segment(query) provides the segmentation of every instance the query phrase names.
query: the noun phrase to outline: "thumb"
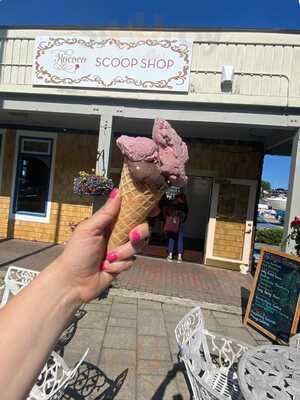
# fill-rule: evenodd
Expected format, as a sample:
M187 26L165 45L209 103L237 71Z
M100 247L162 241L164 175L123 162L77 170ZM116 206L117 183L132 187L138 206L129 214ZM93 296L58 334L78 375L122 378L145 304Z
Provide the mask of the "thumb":
M103 230L113 223L119 212L121 204L121 199L119 189L114 188L110 194L108 199L103 207L96 212L87 222L88 226L92 229Z

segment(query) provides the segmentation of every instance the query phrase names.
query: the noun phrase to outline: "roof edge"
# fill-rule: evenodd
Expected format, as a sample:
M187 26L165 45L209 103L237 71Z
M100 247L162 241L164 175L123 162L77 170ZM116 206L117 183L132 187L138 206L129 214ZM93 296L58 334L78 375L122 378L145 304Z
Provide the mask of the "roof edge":
M290 34L300 34L300 29L291 29L269 28L262 29L254 28L247 28L225 27L157 27L135 26L96 26L92 25L90 26L68 25L48 25L50 26L42 25L0 25L0 30L39 30L43 29L48 30L79 30L84 31L91 30L102 31L106 30L117 31L144 31L155 32L159 31L166 32L235 32L256 32L267 33Z

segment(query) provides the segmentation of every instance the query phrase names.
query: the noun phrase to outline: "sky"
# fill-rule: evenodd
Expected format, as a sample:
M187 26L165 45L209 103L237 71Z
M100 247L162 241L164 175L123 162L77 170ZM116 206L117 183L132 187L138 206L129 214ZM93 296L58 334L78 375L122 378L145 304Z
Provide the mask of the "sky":
M101 26L114 25L127 26L140 25L152 27L157 25L167 27L220 27L255 28L300 29L300 9L298 0L216 0L212 1L200 0L187 0L183 2L178 0L129 0L125 1L117 0L87 0L83 1L73 0L52 0L48 1L36 0L0 0L0 25L94 25Z
M290 166L290 157L286 157L274 156L267 155L264 159L263 174L262 179L270 182L273 189L274 188L283 188L287 189L288 187L289 172Z
M125 28L134 26L153 27L180 27L209 28L245 28L268 29L300 29L300 9L299 0L216 0L212 1L198 0L187 0L183 2L178 0L122 0L87 0L83 1L73 0L53 0L49 1L33 0L0 0L0 25L48 25L105 26L120 26ZM263 174L264 179L269 180L273 187L287 187L290 159L286 157L267 156L265 160Z

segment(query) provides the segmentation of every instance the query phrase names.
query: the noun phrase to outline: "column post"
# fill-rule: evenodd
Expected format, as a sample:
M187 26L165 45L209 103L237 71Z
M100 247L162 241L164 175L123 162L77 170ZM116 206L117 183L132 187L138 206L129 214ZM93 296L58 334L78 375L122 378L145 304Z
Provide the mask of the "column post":
M283 238L284 236L285 240L290 231L290 225L295 216L300 217L300 127L294 137L292 147L291 162L289 178L288 194L287 205L285 215L285 222ZM294 244L292 241L289 243L284 242L283 249L288 253L295 253L294 248Z
M112 134L112 128L113 118L112 114L104 112L106 113L101 114L99 127L98 140L97 150L96 169L96 173L103 173L106 177L109 176L109 169L110 157ZM93 203L93 213L95 213L98 209L102 207L106 200L106 196L95 196Z
M97 151L96 172L99 173L104 173L105 177L109 175L110 152L111 148L112 130L113 117L111 113L105 113L101 115L100 120Z

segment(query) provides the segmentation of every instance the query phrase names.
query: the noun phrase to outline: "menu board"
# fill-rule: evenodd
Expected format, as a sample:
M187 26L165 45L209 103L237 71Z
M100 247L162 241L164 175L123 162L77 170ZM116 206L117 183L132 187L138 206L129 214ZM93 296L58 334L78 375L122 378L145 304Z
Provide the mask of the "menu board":
M257 268L247 307L244 323L249 324L253 326L274 340L279 342L288 343L289 337L297 332L300 314L300 258L269 248L263 248Z

